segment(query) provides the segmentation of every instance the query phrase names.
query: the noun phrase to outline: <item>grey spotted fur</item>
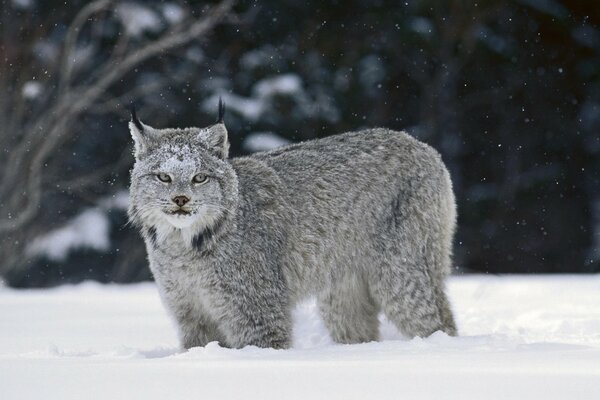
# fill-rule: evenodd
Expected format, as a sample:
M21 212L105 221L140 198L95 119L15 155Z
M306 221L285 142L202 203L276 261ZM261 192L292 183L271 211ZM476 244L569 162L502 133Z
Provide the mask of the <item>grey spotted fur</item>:
M449 175L437 151L404 133L381 129L352 132L297 144L247 157L228 159L227 130L222 122L206 128L154 129L135 120L129 126L135 141L136 162L131 174L130 219L141 228L146 244L150 265L164 303L177 322L182 346L188 348L218 341L224 346L237 347L252 345L285 349L290 346L291 309L299 300L311 295L316 296L322 317L333 339L343 344L378 340L378 314L381 310L406 336L427 336L439 329L455 336L456 328L444 288L444 280L449 271L453 235L455 227L455 204ZM191 215L170 215L177 207L171 199L181 194L192 199L184 207ZM201 184L192 184L192 176L205 173L209 180ZM168 173L172 178L172 183L163 183L156 178L157 173Z

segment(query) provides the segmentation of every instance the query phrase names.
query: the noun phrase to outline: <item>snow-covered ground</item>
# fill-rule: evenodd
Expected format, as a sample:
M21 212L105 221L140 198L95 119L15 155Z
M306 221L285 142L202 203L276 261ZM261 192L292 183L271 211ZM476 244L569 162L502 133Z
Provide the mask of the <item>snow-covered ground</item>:
M301 305L295 312L294 348L290 350L247 348L240 350L223 349L214 344L184 352L178 352L175 332L159 301L154 285L149 283L128 286L102 285L91 283L48 290L14 290L0 287L0 399L238 399L412 399L416 398L461 399L600 399L600 276L525 276L467 276L450 278L449 289L461 334L457 339L438 333L427 339L403 340L391 325L383 321L381 342L356 345L338 345L331 342L311 302Z

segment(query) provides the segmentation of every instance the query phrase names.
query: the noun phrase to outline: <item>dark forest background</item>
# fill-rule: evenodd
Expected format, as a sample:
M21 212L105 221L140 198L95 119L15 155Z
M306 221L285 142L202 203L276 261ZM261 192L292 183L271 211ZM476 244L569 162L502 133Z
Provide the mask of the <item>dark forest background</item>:
M591 0L435 1L292 1L286 0L202 2L188 1L63 1L1 0L0 85L0 274L9 285L21 287L45 286L91 279L107 282L129 282L150 279L142 241L134 228L128 226L125 211L129 169L133 162L126 106L134 102L143 121L155 127L208 125L215 120L217 99L221 95L229 107L226 119L234 155L242 155L280 143L300 141L376 125L406 131L439 149L451 172L458 201L459 227L455 244L456 272L511 273L600 273L600 6Z

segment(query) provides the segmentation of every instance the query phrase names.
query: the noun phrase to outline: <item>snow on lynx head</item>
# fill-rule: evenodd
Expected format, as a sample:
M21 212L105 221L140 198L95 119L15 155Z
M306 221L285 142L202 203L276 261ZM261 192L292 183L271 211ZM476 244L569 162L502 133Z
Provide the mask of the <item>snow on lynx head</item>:
M164 236L177 229L190 239L207 229L211 228L231 210L231 199L237 199L237 179L231 165L226 161L229 147L226 128L223 122L224 107L220 101L218 123L205 128L165 129L156 129L142 123L137 119L134 109L129 127L135 143L135 162L131 175L129 217L133 223L155 229L159 236Z

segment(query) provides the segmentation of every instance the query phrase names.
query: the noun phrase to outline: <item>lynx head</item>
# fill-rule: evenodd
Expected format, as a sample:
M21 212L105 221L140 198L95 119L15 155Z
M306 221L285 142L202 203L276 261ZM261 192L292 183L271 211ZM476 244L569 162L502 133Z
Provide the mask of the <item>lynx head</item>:
M132 222L155 230L160 235L179 230L185 235L192 237L214 227L231 212L237 200L237 179L233 169L227 160L229 146L226 127L223 122L224 104L219 100L219 117L217 123L206 128L156 129L140 122L133 109L129 127L135 143L135 163L131 173L130 202L129 215Z

